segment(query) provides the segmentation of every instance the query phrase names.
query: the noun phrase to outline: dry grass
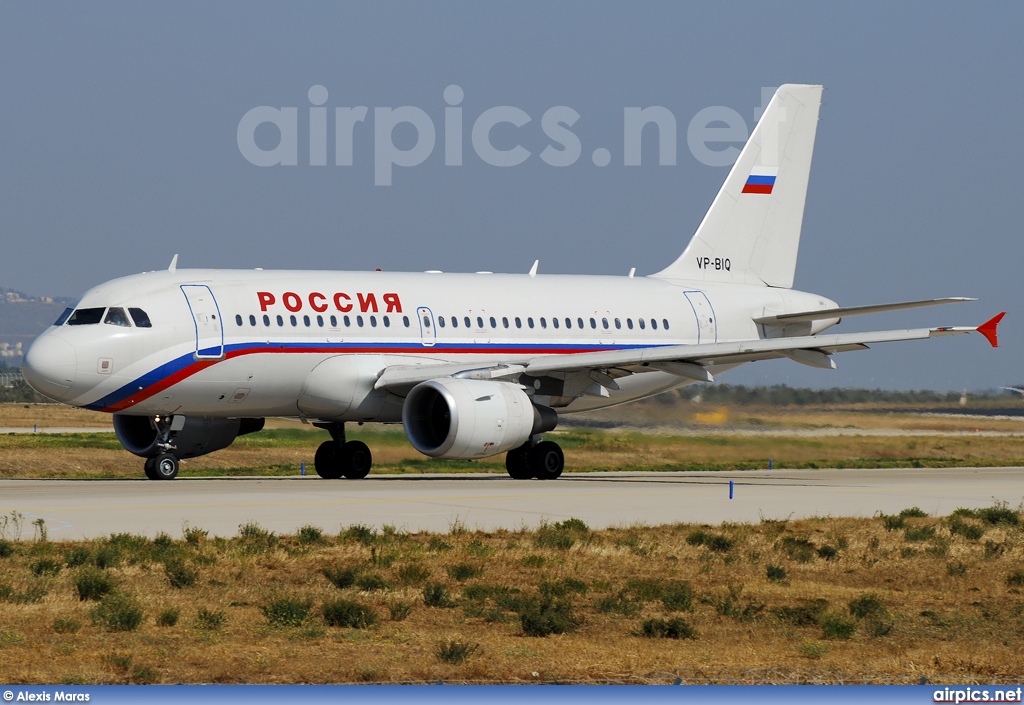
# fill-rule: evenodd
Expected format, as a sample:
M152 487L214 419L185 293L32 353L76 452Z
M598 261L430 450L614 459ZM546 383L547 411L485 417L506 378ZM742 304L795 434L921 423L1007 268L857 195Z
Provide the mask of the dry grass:
M12 554L0 561L0 681L12 683L178 683L491 682L608 681L651 683L682 679L687 682L915 682L923 676L937 682L1018 683L1024 676L1018 649L1024 630L1024 599L1013 577L1024 561L1024 533L1018 525L988 523L970 516L957 518L961 529L951 534L949 519L905 517L904 527L935 529L931 540L911 540L903 530L886 531L882 520L824 519L755 525L634 527L593 532L577 521L528 531L434 535L356 530L334 536L274 537L250 525L234 540L193 537L193 542L125 537L76 544L14 543ZM93 557L101 549L121 556L107 571L144 605L145 617L137 631L113 632L95 624L73 585L78 568L51 569L82 547ZM579 629L544 637L525 636L515 608L541 604L545 593L554 604L569 604ZM321 608L342 599L372 608L377 620L366 629L327 627ZM192 587L172 588L164 564L176 559L196 568L200 576ZM692 609L673 613L661 596L685 582L692 588ZM339 590L324 575L324 569L352 568L365 579ZM267 615L297 614L289 604L309 607L309 618L299 626L272 626ZM665 634L675 618L696 629L696 638L647 638L641 633ZM423 603L426 583L443 586L452 606L430 608ZM181 615L174 626L158 626L159 614L173 608ZM39 602L12 602L34 588L47 590ZM691 538L698 529L729 541L712 543ZM981 538L964 538L964 523L983 530ZM768 566L784 569L785 578L768 580ZM480 573L466 580L462 565L471 565ZM845 640L843 624L853 624L853 636Z

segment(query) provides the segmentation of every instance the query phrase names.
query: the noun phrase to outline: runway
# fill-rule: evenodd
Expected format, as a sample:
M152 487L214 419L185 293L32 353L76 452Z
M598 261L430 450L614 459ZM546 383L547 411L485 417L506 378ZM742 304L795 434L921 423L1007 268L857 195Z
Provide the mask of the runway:
M498 475L373 475L363 480L326 481L317 477L181 479L166 483L141 480L0 480L0 515L23 514L23 538L31 538L35 519L43 518L51 540L93 538L124 532L154 536L162 531L179 538L185 523L220 536L235 536L241 523L254 522L278 533L289 534L310 523L332 533L355 523L380 528L387 523L402 530L447 532L456 521L471 529L516 529L577 516L593 528L639 524L757 522L763 518L804 518L812 516L871 516L880 510L889 514L914 505L933 515L946 515L958 507L986 507L1003 500L1014 508L1024 500L1024 468L960 468L952 469L884 469L778 471L702 473L571 473L554 482L516 481ZM729 480L734 481L732 500L729 496Z

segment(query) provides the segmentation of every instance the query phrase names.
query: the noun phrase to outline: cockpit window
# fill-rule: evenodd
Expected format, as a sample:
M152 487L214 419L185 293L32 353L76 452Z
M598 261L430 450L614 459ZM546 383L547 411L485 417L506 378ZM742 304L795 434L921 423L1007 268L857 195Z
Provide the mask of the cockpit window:
M125 327L131 327L128 317L122 308L113 307L108 309L104 322L106 324L115 325Z
M140 328L149 328L153 326L147 313L140 308L129 308L128 310L136 326Z
M84 309L76 309L67 320L67 325L86 325L99 324L103 317L104 308L88 308Z
M54 326L61 326L66 322L73 312L73 308L66 308L54 324Z

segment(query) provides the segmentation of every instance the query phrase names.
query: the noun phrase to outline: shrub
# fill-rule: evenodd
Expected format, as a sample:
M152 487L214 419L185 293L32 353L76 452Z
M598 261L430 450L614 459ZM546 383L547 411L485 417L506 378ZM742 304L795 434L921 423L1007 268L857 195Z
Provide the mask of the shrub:
M76 633L82 628L82 623L75 619L71 618L55 618L53 622L53 631L57 633Z
M84 547L78 546L69 550L64 553L64 559L65 563L68 568L75 568L84 565L89 562L91 557L89 549Z
M562 550L569 550L576 542L576 536L574 531L561 529L558 524L553 524L542 523L535 534L534 542L537 547L544 548Z
M527 567L542 567L546 562L546 558L543 556L533 554L525 556L520 560L521 564Z
M8 558L13 555L15 551L15 547L13 543L5 539L0 538L0 558Z
M450 550L454 547L439 537L435 536L430 539L428 546L428 550L435 552L441 552Z
M817 554L817 548L807 539L785 536L776 545L792 559L802 563L806 563L812 561Z
M398 578L401 583L405 585L417 585L423 583L429 578L431 573L429 569L420 564L409 564L399 569L398 574Z
M350 587L355 584L359 572L353 568L325 568L322 572L327 579L338 589L344 589Z
M176 625L180 616L180 609L176 607L170 607L162 610L158 615L156 621L157 625L163 627L172 627Z
M327 626L355 628L359 629L368 627L376 623L377 615L370 607L354 602L346 600L338 600L326 603L322 606L322 614Z
M767 580L775 582L784 582L787 578L787 572L783 567L775 565L768 565L766 570Z
M584 594L588 593L588 588L585 583L573 578L566 578L559 581L552 581L544 580L540 582L539 589L541 594L553 597L563 597L571 593Z
M571 602L565 599L557 600L543 596L537 599L523 601L518 612L523 633L527 636L540 637L556 634L570 633L574 631L582 624L582 620L573 614L573 608Z
M848 640L855 634L857 624L855 620L840 613L836 612L830 612L821 616L819 623L822 629L823 634L826 639Z
M194 585L200 576L198 570L179 559L173 559L164 564L165 572L171 586L174 588L180 589Z
M905 518L909 517L916 518L924 518L929 516L926 512L915 506L914 507L906 508L900 511L899 516Z
M412 612L412 606L407 603L392 603L389 607L390 620L395 621L402 621Z
M439 660L447 663L458 664L463 662L476 652L479 648L479 644L454 640L447 640L439 643L435 651L435 654Z
M154 547L161 550L165 550L173 547L173 538L165 532L160 532L153 540Z
M820 617L829 606L829 601L820 598L812 601L807 601L797 605L780 607L772 610L772 614L781 621L789 623L795 626L809 626L818 624Z
M905 524L905 517L902 515L887 515L883 513L880 513L880 517L883 523L885 530L889 532L903 528Z
M879 596L873 593L865 593L864 595L849 602L849 610L852 615L861 619L871 616L883 616L888 613L887 609Z
M560 529L585 534L589 532L589 527L584 521L578 518L571 517L555 525Z
M272 626L279 627L285 627L300 626L308 619L312 604L310 600L301 600L297 598L285 597L276 600L261 608L264 615Z
M642 605L636 600L632 598L624 592L619 593L602 598L595 603L595 608L600 612L621 614L625 616L634 616L640 612Z
M310 525L302 526L298 531L297 538L300 544L309 545L324 543L323 531L318 527Z
M196 614L195 623L197 628L205 630L214 631L221 629L227 619L223 611L209 611L205 607L201 607Z
M684 581L675 581L666 585L661 595L661 600L664 607L667 611L688 611L693 608L694 592L690 584Z
M932 526L921 526L919 527L906 527L904 530L904 536L906 540L918 542L919 541L926 541L933 538L937 532Z
M964 563L960 562L947 564L947 574L951 576L960 577L966 575L967 567Z
M95 624L102 626L111 631L135 631L141 623L144 615L140 605L132 595L124 593L110 592L103 597L99 603L90 612L90 616Z
M645 637L652 638L695 639L699 636L697 630L684 619L676 617L668 620L656 618L646 620L642 623L640 634Z
M43 558L32 563L30 567L33 574L37 576L52 575L56 575L63 569L61 563L53 559Z
M797 648L798 653L806 658L813 659L818 659L825 655L829 649L829 645L824 642L814 641L805 639Z
M949 529L952 534L962 536L966 539L975 541L980 539L984 535L984 531L983 527L965 521L959 516L955 515L950 517L949 524Z
M696 546L702 546L714 552L726 553L732 549L734 544L732 540L723 535L697 530L689 534L686 539L688 544Z
M198 528L186 526L183 527L183 535L187 543L191 545L198 545L204 542L208 536L208 531Z
M1018 570L1007 576L1006 580L1006 584L1011 587L1019 587L1024 586L1024 571Z
M479 567L463 563L447 567L447 573L449 577L456 581L463 582L469 579L477 577L483 572Z
M81 570L75 577L75 585L80 601L91 600L99 600L113 591L116 586L114 578L107 573L97 568L88 567Z
M355 585L362 590L369 591L386 590L392 586L382 576L376 573L367 573L357 577L355 581Z
M239 537L242 541L244 550L249 553L263 553L276 547L278 540L277 536L272 532L261 527L258 523L253 522L249 522L239 526Z
M1020 517L1016 512L1010 509L1004 504L997 503L995 506L977 510L975 515L984 522L991 525L1004 524L1015 526L1020 525Z
M369 547L377 541L377 535L375 530L364 525L351 525L340 534L341 539L347 541L359 542Z
M122 557L118 547L111 545L103 545L98 548L92 556L92 562L97 568L106 569L114 567L120 563Z
M0 600L18 604L27 604L39 602L47 593L46 589L38 585L33 585L29 587L23 592L18 592L14 590L12 586L5 584L0 584Z
M424 603L427 607L450 608L455 607L455 603L452 599L446 588L441 584L428 583L424 586L423 595Z
M816 552L819 556L827 561L838 559L839 551L835 547L825 544L818 548Z

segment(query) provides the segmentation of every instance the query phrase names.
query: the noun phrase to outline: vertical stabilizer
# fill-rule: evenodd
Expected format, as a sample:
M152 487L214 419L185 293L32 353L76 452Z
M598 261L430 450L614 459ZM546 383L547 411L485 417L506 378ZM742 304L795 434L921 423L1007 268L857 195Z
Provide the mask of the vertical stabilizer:
M823 86L786 84L778 88L695 234L681 256L668 267L652 276L663 278L764 285L790 289L793 284L808 182Z

